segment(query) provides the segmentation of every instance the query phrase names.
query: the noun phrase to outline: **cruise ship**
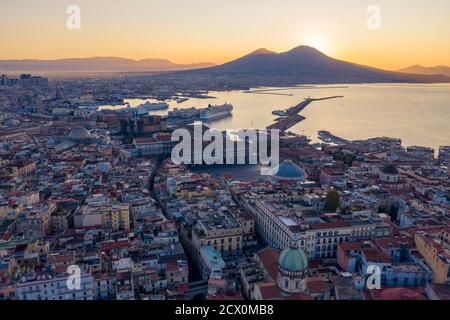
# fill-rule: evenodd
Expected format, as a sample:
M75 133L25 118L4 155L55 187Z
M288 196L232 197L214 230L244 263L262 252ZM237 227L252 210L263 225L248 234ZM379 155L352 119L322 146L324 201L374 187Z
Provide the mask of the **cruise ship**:
M164 102L160 103L151 103L147 101L147 102L144 103L140 105L135 108L137 114L146 114L151 111L160 110L164 110L169 108L169 106L168 104Z
M200 114L200 120L204 121L213 120L230 116L232 112L233 108L233 105L229 104L226 104L222 105L210 105L206 108L205 109L201 109Z
M190 119L199 117L200 110L194 107L190 107L192 108L186 108L182 109L176 108L171 111L168 112L168 117L171 118Z

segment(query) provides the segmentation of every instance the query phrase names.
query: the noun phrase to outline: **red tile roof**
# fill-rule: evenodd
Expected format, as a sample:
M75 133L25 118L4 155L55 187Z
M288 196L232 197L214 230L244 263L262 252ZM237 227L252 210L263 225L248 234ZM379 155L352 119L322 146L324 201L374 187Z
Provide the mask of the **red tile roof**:
M312 230L326 229L330 229L341 228L350 227L350 224L345 221L341 220L337 220L339 221L329 222L328 222L313 224L311 227Z
M276 250L268 247L259 252L258 255L260 260L264 267L267 271L272 280L276 280L278 276L278 262L280 253Z
M324 279L322 278L308 278L307 282L307 286L308 290L311 294L320 293L324 291L326 287L326 283Z
M362 251L364 256L367 261L381 261L385 263L391 262L390 261L390 259L388 255L383 252L378 250L374 248L367 248Z
M338 248L339 246L343 251L347 252L348 251L358 250L362 248L362 242L346 242L348 243L344 243L338 244Z
M273 299L281 296L281 293L276 283L272 282L268 282L270 283L260 283L258 284L261 294L262 299L265 300Z
M292 294L286 297L285 300L300 300L307 301L312 300L312 297L309 296L304 294L299 293L297 294Z
M370 293L371 298L375 300L392 300L396 301L403 300L427 300L427 299L423 292L422 288L411 288L399 287L397 288L389 288L378 290L371 290Z

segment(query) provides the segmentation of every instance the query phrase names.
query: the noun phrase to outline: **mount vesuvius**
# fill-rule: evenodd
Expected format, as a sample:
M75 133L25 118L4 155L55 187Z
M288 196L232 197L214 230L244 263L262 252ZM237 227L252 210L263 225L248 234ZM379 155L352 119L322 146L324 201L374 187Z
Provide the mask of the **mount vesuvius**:
M450 78L442 75L429 75L406 73L389 71L339 60L329 57L316 49L308 46L300 46L286 52L277 53L264 49L260 49L238 59L218 66L181 72L181 74L200 75L207 75L220 78L234 78L242 84L247 81L251 85L274 85L299 84L306 83L310 84L321 83L354 83L401 82L424 83L450 82Z

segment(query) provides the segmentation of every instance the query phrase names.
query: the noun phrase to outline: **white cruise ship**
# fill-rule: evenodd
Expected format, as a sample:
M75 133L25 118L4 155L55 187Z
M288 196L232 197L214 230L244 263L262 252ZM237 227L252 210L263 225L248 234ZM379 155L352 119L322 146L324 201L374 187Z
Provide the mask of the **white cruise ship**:
M138 115L139 114L146 114L151 111L160 110L164 110L169 108L169 106L168 104L164 102L158 103L151 103L147 101L147 102L144 103L136 107L135 109Z
M188 108L182 109L176 108L171 111L168 112L168 117L171 118L177 118L186 119L199 117L200 110L194 107L190 107L192 108Z
M201 109L200 114L200 120L205 121L217 119L227 117L231 115L233 109L233 105L229 104L226 104L222 105L210 105L206 108L205 109Z

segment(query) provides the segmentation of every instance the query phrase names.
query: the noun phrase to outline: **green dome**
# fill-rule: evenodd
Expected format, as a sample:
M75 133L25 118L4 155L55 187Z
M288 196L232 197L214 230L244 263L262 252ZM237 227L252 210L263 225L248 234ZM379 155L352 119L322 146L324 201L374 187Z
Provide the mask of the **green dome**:
M290 272L305 272L308 268L308 260L306 255L302 249L296 248L287 248L280 254L279 261L279 266L280 268Z

